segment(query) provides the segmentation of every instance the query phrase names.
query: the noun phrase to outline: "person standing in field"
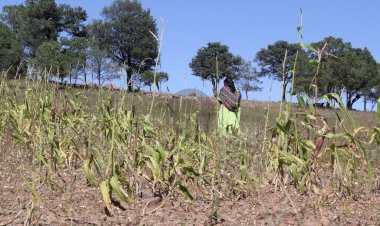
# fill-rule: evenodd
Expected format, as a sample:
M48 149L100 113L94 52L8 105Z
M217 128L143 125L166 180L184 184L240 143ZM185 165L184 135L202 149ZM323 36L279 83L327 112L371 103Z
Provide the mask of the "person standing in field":
M227 133L232 134L238 133L240 130L240 110L241 92L235 88L234 82L231 78L227 77L224 81L224 87L222 87L218 96L218 100L220 104L220 109L218 115L218 130L223 134Z

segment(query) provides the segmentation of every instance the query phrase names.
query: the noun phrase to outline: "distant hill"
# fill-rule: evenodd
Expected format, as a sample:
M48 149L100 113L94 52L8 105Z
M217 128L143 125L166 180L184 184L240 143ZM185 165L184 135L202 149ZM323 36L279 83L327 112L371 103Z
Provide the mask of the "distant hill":
M179 91L175 94L178 95L183 96L187 96L191 95L195 93L195 96L198 97L207 97L207 95L203 92L197 89L184 89Z

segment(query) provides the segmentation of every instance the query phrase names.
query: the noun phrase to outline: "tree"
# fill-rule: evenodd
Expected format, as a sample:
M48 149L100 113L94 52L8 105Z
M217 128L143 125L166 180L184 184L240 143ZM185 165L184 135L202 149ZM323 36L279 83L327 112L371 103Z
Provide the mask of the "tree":
M310 63L310 59L308 54L304 51L299 51L297 61L296 68L294 76L294 87L292 87L293 95L296 93L305 93L311 97L315 97L316 94L314 89L310 89L311 85L312 84L316 82L318 83L320 78L316 77L315 77L317 70L317 68L315 64ZM320 92L318 92L317 95L320 96ZM309 87L309 90L305 89ZM319 86L318 89L319 91Z
M74 37L86 37L88 32L84 23L83 22L87 20L87 13L83 8L79 7L72 8L71 6L66 4L61 4L59 8L61 15L61 25L60 30L63 31L67 32L69 34Z
M311 43L315 48L320 49L324 48L324 53L321 60L319 73L317 76L317 82L318 92L320 96L329 93L336 93L340 94L343 88L341 75L347 73L347 69L351 66L346 64L347 60L347 55L352 49L351 43L345 42L340 38L335 38L330 36L325 38L321 42ZM310 58L317 60L317 56L315 52L310 55Z
M345 61L346 60L342 66L345 70L346 73L341 73L341 82L345 89L346 95L346 108L351 109L354 103L359 100L362 96L368 94L368 92L374 84L370 84L372 78L376 78L378 73L377 68L378 67L377 63L367 48L362 49L358 48L352 48L350 52L349 51L345 57Z
M87 20L87 12L80 7L73 8L67 4L63 4L59 6L61 17L61 25L60 30L65 32L70 35L66 35L60 39L61 44L63 48L63 55L65 59L68 70L70 85L72 82L72 78L74 74L74 83L76 85L80 71L83 75L85 86L87 83L87 63L89 42L88 39L88 31L87 26L85 26L83 22Z
M62 78L65 72L64 71L65 66L61 63L64 63L63 56L61 52L61 48L60 44L56 41L47 41L49 42L45 42L40 45L36 52L36 56L34 60L34 65L36 65L39 70L41 74L40 75L46 78L50 77L51 76L58 76Z
M258 78L258 73L256 70L256 68L252 67L251 62L245 62L244 60L244 64L243 62L241 72L239 83L240 86L242 91L245 92L246 98L248 101L248 92L260 91L263 89L258 85L262 83Z
M26 7L23 5L12 5L10 6L4 6L2 10L3 12L4 13L0 15L1 20L7 25L17 34L19 34L25 19L26 14L25 9L26 11Z
M372 84L371 88L370 88L368 93L366 93L367 96L365 97L364 102L364 111L368 110L366 108L367 101L369 101L372 105L371 110L373 110L373 109L377 103L379 98L380 98L380 64L377 64L377 74L375 78L372 78L370 82L368 83Z
M15 75L17 68L21 62L22 50L21 44L17 41L15 32L14 32L4 24L0 22L0 72L3 71L8 71L7 77L8 76Z
M12 19L6 20L10 23L13 22L17 24L11 24L12 27L18 28L18 36L23 45L28 48L30 55L34 56L38 47L44 42L49 41L56 41L59 35L58 27L59 27L61 18L60 11L54 0L25 0L25 6L8 6L9 11L13 14L20 14L18 16L22 17L22 19L10 20Z
M138 71L143 71L150 70L155 64L155 60L158 54L158 42L152 34L157 35L157 29L155 21L150 14L150 10L144 10L141 5L137 0L115 0L109 7L105 7L102 12L102 15L104 19L103 24L101 27L105 36L105 43L108 47L109 52L111 53L113 58L117 61L119 65L125 67L127 74L128 90L131 91L133 86L132 78L132 74Z
M25 0L25 5L20 5L4 6L3 11L2 20L12 28L17 33L17 37L25 49L27 55L34 57L37 49L43 42L52 41L57 41L61 32L66 31L68 35L77 36L83 36L85 32L82 28L84 27L83 22L88 18L86 13L81 7L72 8L68 5L57 5L54 0Z
M367 83L367 87L363 90L362 94L363 96L363 110L366 111L367 111L367 104L370 103L372 104L372 109L377 102L377 101L380 96L380 72L378 69L377 75L369 79L371 80Z
M89 65L91 69L91 71L92 75L95 71L97 82L98 80L98 86L101 86L102 82L106 77L107 69L109 66L109 61L108 53L98 45L96 43L92 42L90 43L89 56Z
M141 83L145 86L149 86L151 92L152 90L152 86L154 83L154 72L150 71L145 71L147 72L142 73L140 77ZM167 82L169 78L168 73L164 72L157 72L156 75L156 85L159 90L161 89L161 83L163 82Z
M89 42L87 37L74 37L70 39L66 38L62 38L61 41L62 46L63 44L63 52L65 56L66 63L70 65L69 77L70 85L72 82L72 78L74 75L74 85L75 83L76 85L79 73L80 72L84 73L83 74L85 84L87 84L86 74L87 62L88 54Z
M110 57L110 53L108 51L108 46L106 46L106 39L105 35L102 21L96 20L88 27L89 33L89 45L88 56L89 62L91 69L91 74L95 71L97 80L98 82L98 86L101 86L102 80L106 78L106 73L109 66Z
M238 56L234 56L233 54L229 52L229 47L218 42L214 42L212 43L208 43L206 47L199 49L195 57L194 57L189 65L194 75L199 77L204 80L210 80L212 84L214 96L217 97L217 85L219 84L220 80L228 76L234 79L238 79L241 68L242 62L242 58Z
M377 71L377 64L368 49L363 49L353 48L350 42L345 42L340 38L335 38L330 36L319 42L312 43L313 46L318 49L324 49L323 55L321 60L319 73L317 76L317 84L319 96L332 92L340 94L344 89L346 96L346 104L347 108L352 108L353 104L362 97L364 97L364 104L366 109L366 104L369 98L373 93L375 89L373 84L378 84ZM310 59L317 59L316 53L310 53Z
M301 52L303 51L298 44L290 44L285 41L278 41L271 45L266 48L261 49L255 56L255 60L260 67L259 77L267 76L276 80L280 81L284 80L284 88L282 92L282 100L285 101L285 93L287 89L288 85L292 78L293 74L292 72L295 61L295 57L297 52ZM286 51L287 53L286 62L284 62ZM283 69L283 65L285 66Z

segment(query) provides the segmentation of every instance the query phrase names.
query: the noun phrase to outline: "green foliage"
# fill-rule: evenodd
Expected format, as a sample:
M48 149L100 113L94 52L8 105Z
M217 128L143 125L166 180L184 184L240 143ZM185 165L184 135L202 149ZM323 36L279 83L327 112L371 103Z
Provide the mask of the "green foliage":
M378 63L377 66L377 74L371 78L369 80L367 84L369 85L364 89L363 88L362 92L364 99L364 111L368 110L367 109L367 103L371 103L372 105L372 109L371 107L372 111L377 102L378 98L380 98L380 66Z
M248 100L248 92L260 91L263 89L258 85L262 83L258 78L258 73L256 70L256 68L252 67L251 62L249 62L243 61L242 67L240 72L239 81L239 85L241 89L241 91L245 92L247 100Z
M311 73L300 79L296 78L296 90L300 91L306 85L313 83L317 86L319 97L332 92L340 93L344 90L346 94L346 104L347 108L351 109L353 104L364 96L367 100L376 93L376 84L380 77L377 64L370 52L366 49L352 48L351 43L345 42L340 38L335 38L330 36L319 42L313 43L311 44L320 51L309 51L309 58L318 65L320 63L319 68L319 72L317 77ZM319 63L318 58L319 56L321 58ZM298 64L302 65L304 63L301 62ZM313 96L315 94L308 93Z
M318 49L322 52L320 66L317 80L314 82L318 89L318 94L321 96L326 94L332 92L340 93L343 87L341 86L340 81L339 75L344 72L342 71L343 59L344 54L351 48L351 43L345 43L342 39L329 36L325 38L321 42L312 43L313 46ZM297 90L302 90L305 85L310 85L313 81L314 75L315 74L311 74L302 81L296 84L298 86ZM311 60L318 62L318 52L309 52L309 56ZM308 93L312 96L315 95L312 93Z
M73 9L68 5L57 5L54 0L25 0L24 5L17 5L5 6L3 10L4 12L3 19L17 34L18 39L27 50L30 56L34 57L38 48L43 42L50 41L57 41L59 36L62 31L65 31L74 36L83 36L85 33L83 23L87 18L87 14L82 8L78 7Z
M74 84L76 84L79 74L81 71L84 75L85 80L84 81L86 85L86 69L88 56L89 40L85 37L74 37L70 39L66 38L61 38L61 43L63 46L63 51L62 51L64 59L65 64L67 68L66 74L62 74L61 77L69 76L70 80L70 85L73 75L75 80Z
M0 72L3 71L8 71L7 75L10 76L15 76L18 68L21 61L22 52L22 48L21 44L17 41L16 36L16 34L4 24L0 22Z
M214 95L215 97L217 94L217 85L219 84L220 80L228 76L234 79L239 79L239 73L241 69L242 62L242 58L238 56L234 56L233 54L229 52L229 47L218 42L211 43L207 43L207 47L203 47L199 49L195 57L194 57L189 65L194 75L199 77L204 80L210 80L212 83Z
M17 24L11 24L11 26L19 28L19 30L17 31L19 39L22 42L23 46L30 48L32 57L36 53L37 49L43 42L48 41L56 41L59 35L59 31L60 17L61 17L59 9L54 0L41 0L37 1L29 0L25 0L25 6L10 6L9 8L14 8L9 11L17 11L18 16L22 17L24 19L10 20L6 21L10 23L12 22Z
M2 8L3 13L0 18L4 22L15 32L18 34L21 31L23 23L24 23L25 16L25 12L26 8L24 5L7 5Z
M64 73L63 66L62 67L63 60L63 56L61 52L61 48L59 43L55 41L51 41L49 42L45 42L41 44L38 48L36 52L36 56L34 60L34 64L36 65L40 72L40 75L47 76L59 76L59 75Z
M255 56L255 61L259 63L260 69L259 76L265 76L274 77L277 81L282 81L283 75L283 63L285 55L287 49L287 58L289 59L285 64L285 79L288 80L292 77L291 69L293 68L294 63L294 59L297 51L301 50L300 46L296 44L290 44L285 41L278 41L271 45L266 48L261 49Z
M104 42L112 56L118 63L120 65L126 68L128 86L128 90L131 91L133 86L132 78L132 74L142 71L149 70L155 65L155 60L158 54L158 42L152 34L157 35L157 27L155 21L150 14L150 10L144 10L141 5L137 0L115 0L110 6L103 9L102 14L104 20L99 29L103 30L104 36Z
M347 70L347 73L341 75L341 81L344 88L345 88L347 101L346 104L347 108L351 109L354 103L358 100L364 95L368 95L369 91L376 87L376 84L372 83L374 80L378 80L380 76L377 70L377 64L371 53L369 52L367 48L362 49L354 48L345 56L347 58L343 67Z
M108 48L105 42L105 37L103 31L103 25L102 21L98 20L94 20L92 24L90 24L88 28L89 32L88 42L89 48L87 54L92 75L95 72L98 83L98 86L101 86L103 80L107 77L106 73L109 66L110 56L109 58L110 52L109 54Z
M290 44L285 41L278 41L261 50L256 53L255 60L259 66L259 76L263 77L266 76L274 78L276 80L284 82L284 88L282 94L282 100L285 101L285 95L288 85L291 81L293 75L292 71L295 63L297 52L300 53L299 57L302 61L305 55L303 49L297 44ZM298 70L298 77L306 76L300 73L308 73L308 70Z
M87 33L87 30L83 22L87 20L87 13L83 8L79 7L72 8L71 6L66 4L61 4L59 8L61 15L61 21L62 27L61 29L74 37L86 37Z
M138 76L139 82L140 82L145 86L149 86L151 92L152 90L152 85L155 83L154 78L156 75L156 86L160 91L161 87L161 83L163 82L167 82L169 78L168 74L165 72L157 72L155 76L155 73L151 71L147 71L143 73L142 72L141 76Z

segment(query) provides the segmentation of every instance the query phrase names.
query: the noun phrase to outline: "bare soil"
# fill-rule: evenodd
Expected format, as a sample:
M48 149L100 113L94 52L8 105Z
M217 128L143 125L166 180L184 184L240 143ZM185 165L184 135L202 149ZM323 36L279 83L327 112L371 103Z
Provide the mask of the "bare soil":
M274 185L264 182L252 196L238 200L229 200L225 198L221 198L219 205L215 206L211 200L206 200L199 197L192 202L184 200L182 197L162 198L151 195L144 195L136 198L131 204L119 203L119 207L114 206L114 214L110 216L106 214L99 188L87 185L82 169L71 169L55 175L54 181L57 183L53 191L44 183L36 183L35 187L42 200L39 204L33 197L22 178L23 175L30 182L37 173L27 156L6 142L1 142L0 147L0 225L157 225L380 225L380 189L369 192L358 192L350 196L343 196L328 187L321 190L319 195L312 193L299 193L292 187L288 187L286 191L279 189L275 189Z

